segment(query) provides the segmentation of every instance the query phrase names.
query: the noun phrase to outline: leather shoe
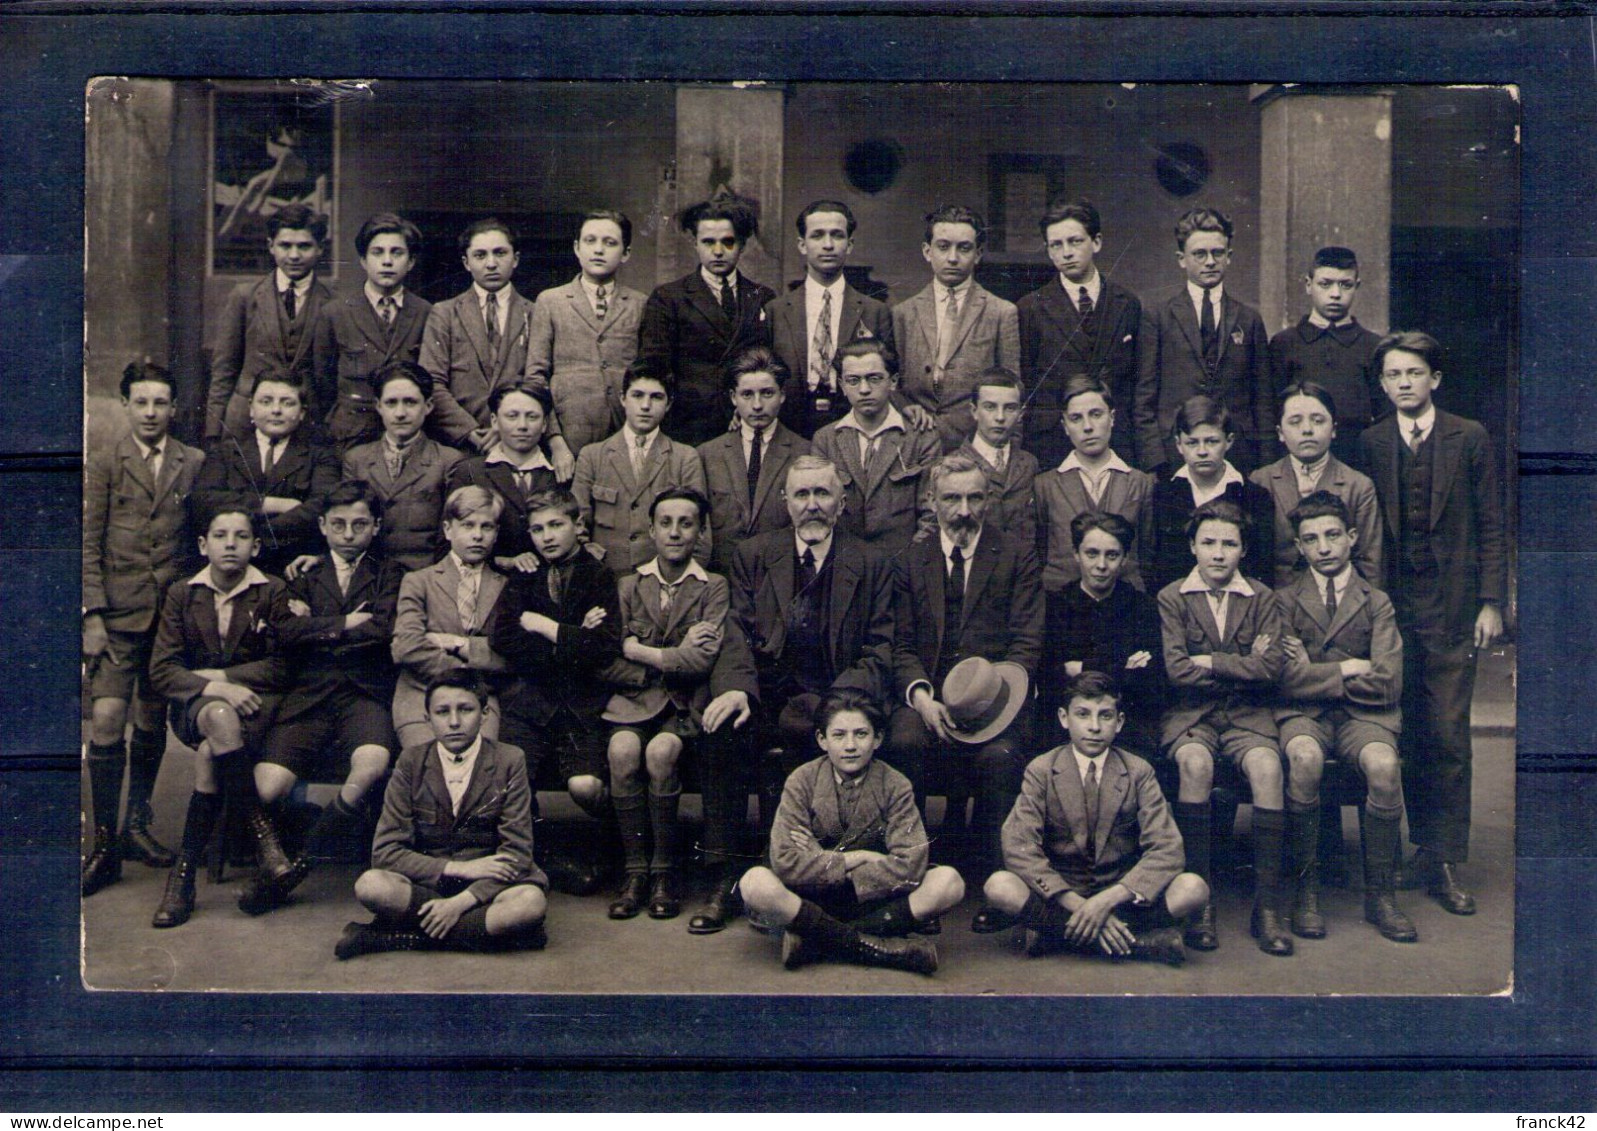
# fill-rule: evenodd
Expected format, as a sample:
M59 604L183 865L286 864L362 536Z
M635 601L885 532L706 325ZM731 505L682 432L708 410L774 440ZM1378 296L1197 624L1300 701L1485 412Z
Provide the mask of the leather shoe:
M170 868L176 861L176 855L154 838L148 829L149 813L148 806L130 806L125 830L122 836L122 854L125 859L141 862L150 868Z
M576 860L559 854L551 853L542 866L554 890L576 896L588 896L597 893L603 884L603 879L598 868L589 862Z
M810 948L806 948L803 937L790 930L784 932L782 938L781 957L784 969L795 970L819 960L819 956Z
M1428 849L1417 849L1411 857L1395 866L1393 876L1393 886L1395 890L1420 890L1429 887L1439 861Z
M737 877L729 875L722 878L717 884L704 908L690 919L687 930L693 934L707 934L716 933L726 928L743 910L742 900L737 888Z
M668 871L659 873L653 876L649 897L648 912L650 918L660 920L676 918L680 914L681 908L680 886L675 873Z
M941 918L939 917L922 921L918 920L910 927L913 933L928 937L940 935L942 931Z
M1366 920L1375 926L1382 936L1392 941L1410 943L1418 941L1417 931L1412 921L1397 905L1393 894L1389 892L1366 894L1364 912Z
M642 910L649 899L649 877L644 873L628 873L618 896L610 905L608 911L609 918L619 920L635 918Z
M971 931L978 934L994 934L1013 927L1020 922L1020 917L998 908L984 905L971 920Z
M1281 922L1278 911L1256 903L1253 913L1250 926L1251 935L1257 940L1260 951L1273 956L1291 956L1294 952L1294 946L1288 932Z
M195 907L195 882L196 866L193 860L181 857L168 875L162 898L152 919L152 926L159 929L176 927L188 921Z
M86 898L121 879L123 859L116 838L104 829L97 829L93 848L82 866L81 881L81 895Z
M1129 959L1161 963L1175 967L1183 966L1186 958L1180 931L1172 927L1154 930L1135 937L1132 943Z
M1184 933L1184 942L1187 947L1201 951L1212 951L1217 949L1219 945L1215 920L1212 904L1207 904L1202 910L1190 918Z
M1307 881L1298 889L1290 916L1291 932L1299 937L1307 939L1322 939L1326 937L1327 931L1325 919L1318 906L1318 890L1312 881Z
M1476 903L1472 896L1463 890L1458 884L1455 863L1441 862L1437 866L1427 887L1427 893L1432 897L1447 911L1455 915L1466 916L1476 914Z

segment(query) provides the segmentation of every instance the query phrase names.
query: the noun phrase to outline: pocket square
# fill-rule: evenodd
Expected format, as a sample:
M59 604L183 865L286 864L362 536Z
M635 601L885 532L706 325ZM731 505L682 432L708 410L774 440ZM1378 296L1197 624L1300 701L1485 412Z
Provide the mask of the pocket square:
M1233 331L1231 335L1231 339L1233 344L1241 346L1245 340L1245 336L1242 330L1238 329Z
M1133 340L1133 334L1128 334L1123 337L1122 342L1127 344Z

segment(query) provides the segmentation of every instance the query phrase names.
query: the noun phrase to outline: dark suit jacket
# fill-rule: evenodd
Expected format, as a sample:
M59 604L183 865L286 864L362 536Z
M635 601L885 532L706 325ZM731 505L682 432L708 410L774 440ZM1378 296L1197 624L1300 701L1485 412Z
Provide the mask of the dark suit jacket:
M1054 900L1067 890L1089 897L1119 882L1146 901L1155 901L1185 865L1183 842L1149 762L1121 748L1112 748L1102 756L1094 841L1089 844L1083 783L1071 745L1066 743L1033 760L1025 769L1020 792L1001 833L1005 866L1044 900Z
M1166 585L1185 577L1193 569L1194 561L1184 528L1195 510L1189 483L1186 479L1163 478L1154 482L1148 504L1149 515L1144 546L1139 558L1148 591L1156 593ZM1275 557L1275 503L1269 491L1254 482L1229 485L1223 498L1242 508L1250 523L1250 530L1244 541L1246 550L1242 569L1273 577Z
M1303 572L1290 587L1278 591L1285 630L1302 641L1311 661L1306 666L1285 662L1281 683L1282 702L1275 713L1278 724L1297 714L1319 718L1332 708L1344 708L1350 716L1380 725L1395 734L1401 729L1401 699L1403 671L1403 646L1391 600L1354 571L1332 617L1327 615L1324 600L1324 579L1312 570ZM1344 679L1339 665L1345 659L1368 659L1372 666L1370 673Z
M908 780L899 772L877 759L868 766L849 822L841 820L837 786L829 760L822 757L803 764L788 777L773 824L770 848L771 868L786 886L802 891L839 893L851 885L858 901L870 901L914 890L925 877L929 860L928 839ZM842 851L854 849L874 851L885 856L847 872ZM789 834L797 829L811 833L814 847L800 848Z
M1368 477L1344 464L1334 455L1327 455L1327 464L1321 475L1318 488L1339 496L1347 505L1357 532L1353 560L1358 572L1378 586L1383 584L1383 540L1382 523L1374 485ZM1268 490L1274 502L1273 529L1274 558L1272 586L1279 590L1289 585L1308 568L1296 545L1295 534L1289 516L1301 501L1296 475L1287 456L1251 473L1249 481ZM1263 567L1255 562L1253 568L1262 572Z
M544 724L563 706L596 725L612 689L595 676L620 657L623 626L615 575L590 549L579 549L558 605L550 598L546 566L533 574L519 574L511 579L498 606L489 634L494 647L518 679L504 697L506 713L532 724ZM555 644L522 628L520 614L529 611L547 615L561 625ZM597 606L607 613L599 627L590 629L581 626L587 611Z
M223 504L241 506L260 516L263 529L259 564L266 572L279 572L297 555L316 552L325 546L316 523L325 506L325 496L339 484L339 462L329 449L307 439L307 427L303 424L289 439L269 476L262 469L260 452L253 429L241 438L227 433L218 441L196 479L191 502L197 517L207 515ZM301 499L300 505L287 512L268 517L260 512L264 497Z
M642 373L675 376L675 392L669 420L672 433L682 442L694 447L725 431L732 412L725 390L725 371L728 363L749 347L768 344L770 339L764 308L775 293L738 272L738 324L732 325L696 266L687 276L659 286L646 302L640 327L636 365Z
M463 458L461 453L424 435L416 439L397 480L389 476L381 439L349 449L343 459L343 479L364 479L379 493L384 507L382 526L374 549L412 571L434 564L447 550L441 527L449 471Z
M214 592L186 577L173 582L164 599L150 663L151 686L181 707L202 693L207 681L193 673L214 668L225 672L229 681L262 693L284 691L290 680L290 665L278 646L278 627L288 614L283 581L269 576L264 584L254 585L235 598L226 639L219 635Z
M856 687L883 701L891 688L894 637L893 618L893 571L891 565L844 532L837 531L825 567L833 571L824 621L831 669L826 674L832 687ZM744 540L733 553L731 580L732 617L755 657L779 662L785 645L795 568L795 537L791 529L781 529Z
M108 629L135 632L153 628L161 595L186 569L198 568L187 523L189 497L205 459L204 453L168 436L158 482L153 482L136 442L126 434L113 445L89 453L85 463L82 544L82 600L85 613L100 613Z
M498 462L487 464L484 454L460 460L452 465L445 476L444 498L462 486L480 486L500 496L504 503L494 547L494 559L508 559L533 550L528 524L527 500L530 495L558 485L552 469L537 469L530 473L531 490L524 494L517 484L514 471L509 464Z
M286 722L318 707L332 695L347 688L390 706L394 691L396 674L389 654L399 590L404 571L398 564L366 553L353 571L347 595L340 592L331 555L321 554L316 565L288 583L288 597L309 606L308 615L291 614L278 624L279 643L294 668L294 684L278 710L277 722ZM354 629L344 630L345 615L364 606L373 618Z
M1436 451L1430 510L1429 544L1440 569L1436 584L1442 591L1445 625L1439 626L1450 641L1469 640L1481 603L1506 601L1506 557L1501 497L1489 439L1482 425L1439 409L1429 442L1441 445ZM1386 524L1388 578L1395 579L1401 566L1402 510L1398 465L1398 418L1395 412L1362 433L1360 446L1364 466L1375 483Z
M1014 305L973 282L962 306L940 388L933 388L937 354L936 292L933 283L892 310L894 341L900 352L901 396L935 414L944 451L953 451L974 434L974 420L970 411L970 399L976 388L975 379L983 371L998 365L1018 374L1021 361L1017 315Z
M1181 462L1172 437L1175 416L1184 399L1202 392L1226 403L1239 438L1233 462L1249 470L1277 456L1275 432L1277 418L1275 391L1271 383L1268 338L1259 312L1237 300L1227 288L1218 317L1219 361L1212 376L1205 368L1199 322L1185 285L1171 297L1144 310L1140 337L1139 374L1132 405L1139 464L1149 471L1162 462L1173 471Z
M778 422L763 448L752 511L747 488L748 472L740 430L726 432L698 447L711 503L711 525L715 535L711 563L718 572L729 571L733 548L743 539L772 530L791 527L791 518L782 496L788 466L796 457L810 453L811 443Z
M1025 443L1045 468L1056 466L1070 448L1061 426L1063 386L1074 374L1096 376L1111 389L1117 412L1110 445L1129 459L1134 450L1133 395L1138 373L1142 304L1135 294L1104 276L1089 333L1057 276L1017 303L1021 357L1021 375L1026 385L1029 405L1024 423Z
M225 429L242 437L251 431L248 407L256 383L263 375L290 376L308 387L311 378L314 329L324 304L333 297L329 286L314 278L291 323L276 288L276 271L259 279L240 284L229 294L215 329L204 433L207 444L216 441Z
M324 305L314 331L312 419L323 425L327 438L343 451L353 445L375 439L382 430L369 377L389 362L401 360L417 361L431 304L407 289L392 327L381 322L361 284L351 292L337 295Z
M1371 361L1375 346L1381 337L1358 323L1334 328L1315 326L1305 315L1296 325L1281 331L1271 338L1269 348L1274 389L1278 396L1287 385L1310 380L1329 390L1336 405L1339 439L1355 440L1357 432L1368 426L1377 414L1390 409Z
M948 670L937 662L946 638L953 633L952 663L977 655L993 662L1017 662L1035 679L1042 653L1045 610L1039 566L1031 546L1008 537L1000 528L987 524L969 561L960 625L947 625L945 598L947 579L940 538L936 536L912 545L898 560L896 568L894 619L895 632L894 665L896 694L901 698L913 683L929 680L937 698Z
M510 285L498 293L504 328L494 349L490 345L474 288L432 306L425 323L418 361L435 378L431 412L426 423L428 434L447 444L468 450L472 447L467 438L473 431L490 425L489 397L496 389L521 383L527 366L533 305ZM549 420L546 433L559 433L557 420Z
M480 904L487 904L513 883L530 883L547 890L548 880L533 859L532 796L522 749L484 737L457 814L454 810L445 781L436 742L421 743L402 750L388 784L372 848L372 867L402 875L413 882L436 888L448 863L502 854L517 863L516 877L509 883L491 879L477 879L468 888Z
M1071 661L1081 661L1084 671L1099 671L1114 677L1126 696L1121 707L1127 718L1127 730L1122 732L1121 742L1139 750L1144 742L1157 739L1156 729L1163 691L1162 638L1156 598L1133 587L1122 578L1101 603L1086 594L1077 580L1058 592L1048 594L1044 654L1038 680L1044 706L1048 709L1068 705L1061 701L1069 679L1063 668ZM1137 651L1148 651L1151 661L1145 668L1126 670L1127 660Z
M806 288L802 283L769 300L764 312L771 348L789 369L789 378L783 389L785 398L781 412L781 422L802 437L810 439L819 427L846 414L850 408L841 388L837 390L830 419L809 420L805 412L809 346L806 307ZM841 312L834 349L859 338L883 340L889 348L894 346L893 318L886 304L861 294L845 284Z
M1166 747L1215 708L1223 707L1229 712L1232 725L1275 741L1277 735L1272 709L1276 701L1276 685L1285 664L1281 636L1285 625L1275 593L1257 581L1245 578L1253 592L1251 599L1235 594L1228 596L1227 631L1222 638L1205 594L1180 592L1180 581L1173 582L1158 593L1165 670L1169 683L1168 707L1162 724L1161 745ZM1192 656L1206 654L1213 658L1213 671L1206 671L1193 663ZM1250 649L1260 634L1269 636L1269 647L1257 656Z

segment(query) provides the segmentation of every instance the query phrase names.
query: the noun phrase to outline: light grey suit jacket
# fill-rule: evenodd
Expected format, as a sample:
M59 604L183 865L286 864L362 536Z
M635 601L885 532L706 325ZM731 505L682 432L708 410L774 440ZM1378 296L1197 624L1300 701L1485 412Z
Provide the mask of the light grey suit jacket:
M936 415L944 452L952 451L972 436L975 427L968 406L977 376L984 370L998 365L1020 375L1019 321L1016 306L973 283L964 300L941 381L937 382L937 328L934 285L930 285L893 309L894 339L900 352L900 394Z
M500 292L503 330L495 346L490 346L485 324L474 288L432 306L423 334L419 362L436 380L427 427L430 435L455 447L468 447L467 436L490 423L489 397L496 389L518 383L525 370L532 323L532 304L509 286Z
M601 443L588 445L578 457L572 488L593 541L605 550L605 564L617 575L630 571L656 555L649 534L649 507L658 494L670 488L691 487L704 494L706 488L704 470L697 451L660 433L656 434L640 477L634 477L627 446L630 433L624 429ZM703 564L709 564L711 545L711 527L706 522L693 556Z
M526 356L526 376L529 382L549 387L562 433L573 454L612 435L622 425L621 392L622 377L637 355L640 325L647 296L636 290L615 284L605 319L598 319L578 278L540 293L533 305L531 334Z
M1382 585L1383 536L1380 509L1373 480L1329 454L1318 487L1339 496L1348 505L1358 534L1352 560L1360 574L1377 586ZM1269 490L1274 500L1275 548L1273 587L1279 590L1291 585L1307 566L1296 546L1295 533L1288 517L1301 501L1296 476L1288 456L1250 473L1251 481Z

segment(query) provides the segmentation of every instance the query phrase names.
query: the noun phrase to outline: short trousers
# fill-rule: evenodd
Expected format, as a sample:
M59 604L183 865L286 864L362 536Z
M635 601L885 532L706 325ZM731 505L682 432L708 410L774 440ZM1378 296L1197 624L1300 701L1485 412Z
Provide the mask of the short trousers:
M1394 752L1398 749L1398 739L1394 733L1378 724L1350 716L1346 710L1336 707L1318 718L1307 715L1294 715L1280 723L1281 744L1284 749L1293 738L1301 735L1314 739L1324 752L1353 767L1359 767L1359 754L1368 745L1378 743L1390 746Z
M323 774L340 780L348 774L351 753L360 746L373 745L383 747L392 755L399 750L390 707L357 692L346 690L325 700L312 710L274 727L267 738L261 761L281 766L300 779Z
M107 628L107 647L89 662L88 693L91 700L105 698L132 701L136 690L141 700L159 701L160 697L149 688L148 666L154 640L154 628L139 633Z
M1166 746L1165 753L1171 756L1184 745L1197 744L1203 747L1213 756L1219 755L1239 767L1247 751L1262 747L1280 754L1280 745L1276 737L1261 735L1249 730L1231 725L1228 715L1222 711L1214 711L1184 731Z
M276 694L260 694L261 707L254 715L240 718L244 749L254 755L259 755L272 728L273 719L281 697ZM198 726L198 716L209 704L220 703L226 705L226 701L218 697L199 695L185 705L174 705L170 719L177 737L188 747L197 748L205 739Z
M529 780L536 783L540 766L551 755L556 759L561 781L569 781L574 777L589 776L608 780L608 732L597 721L585 721L568 711L562 711L543 726L531 725L516 728L527 757Z

